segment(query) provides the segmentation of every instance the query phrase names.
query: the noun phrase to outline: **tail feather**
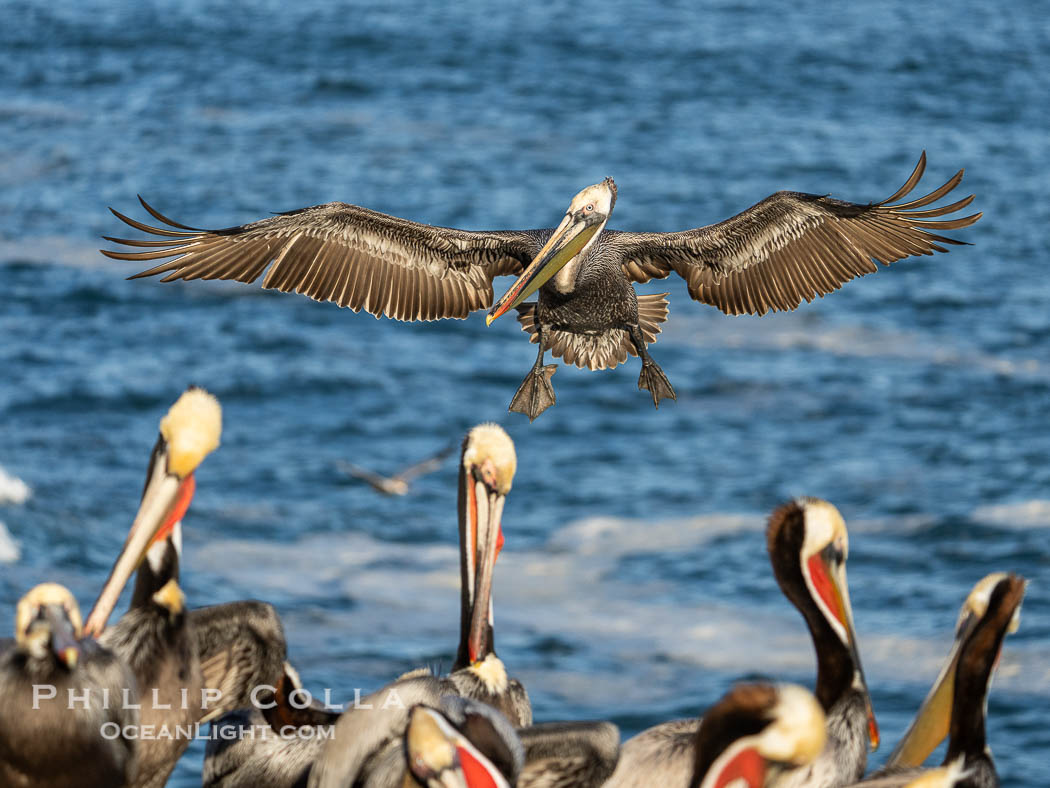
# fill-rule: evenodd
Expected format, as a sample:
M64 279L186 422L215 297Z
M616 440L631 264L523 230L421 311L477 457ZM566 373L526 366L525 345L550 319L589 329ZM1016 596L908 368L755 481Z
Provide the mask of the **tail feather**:
M599 334L581 334L553 329L548 336L548 348L556 358L562 358L565 363L592 370L611 369L626 361L629 355L638 356L627 330L611 329ZM668 312L667 293L638 295L639 327L647 345L652 344L662 330L660 324L666 321ZM517 307L519 320L523 331L529 334L530 342L535 343L539 341L535 314L536 302L527 302Z

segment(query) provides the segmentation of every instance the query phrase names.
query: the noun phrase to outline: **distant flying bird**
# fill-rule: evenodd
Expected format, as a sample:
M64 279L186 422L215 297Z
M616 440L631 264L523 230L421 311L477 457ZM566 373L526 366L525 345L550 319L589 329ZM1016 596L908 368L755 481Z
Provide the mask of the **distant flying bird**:
M981 214L938 220L970 205L973 195L937 208L926 208L952 191L962 179L962 169L935 191L910 201L891 204L911 193L925 171L926 152L900 190L879 203L857 204L822 195L780 191L721 223L679 232L626 232L606 229L618 193L611 177L576 194L558 228L479 232L429 226L339 202L305 208L240 226L211 231L188 227L165 217L140 198L144 208L167 228L146 225L111 209L120 220L163 240L106 239L146 250L134 252L101 251L112 259L163 262L130 278L166 274L162 281L202 278L253 282L269 267L262 286L406 321L467 317L471 311L490 307L487 324L514 307L523 328L540 347L536 361L508 407L533 419L556 402L551 380L557 366L542 364L547 349L566 363L593 369L612 368L634 354L642 359L639 388L650 391L654 404L677 395L648 351L667 316L666 294L637 295L631 283L667 277L672 271L686 279L692 298L732 314L786 311L838 289L843 283L908 256L948 251L942 244L963 243L936 233L970 226ZM493 306L493 279L506 274L519 278ZM523 300L539 290L537 303Z
M455 444L450 444L434 454L419 462L404 468L391 476L384 476L370 470L346 461L338 461L337 465L342 472L351 477L363 480L379 492L388 495L404 496L408 493L411 480L420 476L431 473L439 469L445 460L455 450Z

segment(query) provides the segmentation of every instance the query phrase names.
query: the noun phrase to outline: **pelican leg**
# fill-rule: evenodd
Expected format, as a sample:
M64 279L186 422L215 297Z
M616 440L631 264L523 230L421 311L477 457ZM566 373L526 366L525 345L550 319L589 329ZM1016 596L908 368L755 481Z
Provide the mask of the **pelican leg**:
M546 327L542 324L538 324L537 331L539 350L536 362L518 389L508 408L509 412L518 412L527 416L531 422L549 407L555 404L556 400L553 387L550 381L557 368L556 364L544 366L543 362L546 346Z
M661 399L669 398L676 401L676 394L668 379L659 366L648 353L644 339L638 326L634 325L626 328L642 361L642 366L638 383L639 388L650 391L654 404L657 409Z

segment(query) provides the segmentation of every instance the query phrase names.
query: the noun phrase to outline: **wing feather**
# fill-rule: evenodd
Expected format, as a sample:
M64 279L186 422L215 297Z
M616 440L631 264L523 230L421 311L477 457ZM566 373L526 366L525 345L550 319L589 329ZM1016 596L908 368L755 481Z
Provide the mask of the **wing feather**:
M687 281L691 297L732 314L786 311L836 290L848 281L906 257L946 252L948 246L965 243L939 233L973 225L982 213L942 219L971 205L973 194L941 207L927 208L950 193L963 179L962 169L932 192L905 202L895 202L909 195L921 180L926 164L925 151L904 185L884 201L867 205L842 201L826 196L793 192L778 192L738 215L714 225L673 233L610 233L624 255L623 271L632 281L644 282L676 272Z
M105 255L118 260L164 261L130 278L163 275L162 282L184 279L231 279L251 283L265 272L262 287L303 294L314 299L401 320L430 320L450 317L465 318L470 311L491 306L493 277L520 273L539 249L550 230L474 232L424 225L344 203L320 205L221 230L203 230L180 224L160 213L139 197L144 209L161 224L154 227L111 209L115 216L128 225L156 237L149 239L129 239L107 236L107 240L139 251L102 250Z
M244 601L190 610L187 620L195 639L205 687L220 692L217 702L211 705L203 721L216 718L227 711L249 706L254 688L261 685L275 686L283 671L286 649L281 623L274 609L269 604L253 601Z

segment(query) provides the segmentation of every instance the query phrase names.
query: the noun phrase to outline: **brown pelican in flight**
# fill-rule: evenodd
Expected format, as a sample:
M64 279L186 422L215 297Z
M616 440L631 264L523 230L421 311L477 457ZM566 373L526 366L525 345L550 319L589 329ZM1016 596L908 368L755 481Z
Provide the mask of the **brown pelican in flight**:
M908 730L882 770L856 785L866 788L901 788L921 779L934 780L937 773L962 775L958 785L968 788L993 788L1000 785L985 733L987 696L993 672L998 663L1005 635L1016 631L1027 581L1015 574L993 573L980 581L968 597L960 613L954 644L947 662ZM941 771L917 768L946 736L949 741Z
M339 461L338 466L341 471L350 477L363 480L378 492L388 495L405 496L408 492L411 481L420 476L431 473L439 469L447 458L455 449L454 443L434 454L418 462L404 468L391 476L385 476L349 462Z
M893 204L913 191L925 170L925 152L900 190L879 203L858 204L819 195L780 191L739 214L716 224L673 233L627 232L605 229L617 198L612 178L578 192L560 224L555 229L477 232L424 225L341 202L319 205L220 230L200 230L168 219L142 200L143 207L164 226L151 226L113 211L125 224L160 237L156 240L106 238L144 251L102 251L119 260L165 261L131 278L165 274L164 280L229 279L252 283L268 269L262 287L301 293L314 299L401 320L464 318L472 311L490 307L488 323L513 307L539 351L536 363L511 402L510 409L533 419L556 401L550 379L557 367L542 365L547 349L566 363L593 369L613 368L633 354L642 357L639 387L649 391L655 405L676 393L648 351L667 315L666 294L637 296L632 285L676 273L686 279L692 298L732 314L789 310L835 290L849 280L908 256L948 251L944 245L962 243L939 233L973 224L982 214L940 220L970 204L973 196L936 208L927 207L952 191L962 179L963 170L926 196ZM512 287L493 305L493 278L504 274L519 277ZM523 302L538 289L538 303Z
M195 469L218 444L221 431L221 410L217 400L201 388L191 387L174 403L160 424L160 434L152 452L140 507L121 553L88 619L87 630L131 668L142 700L141 724L161 733L140 741L138 775L129 785L153 788L164 785L191 738L176 733L249 703L249 694L256 685L272 682L279 675L286 650L280 623L272 606L259 602L243 601L188 611L178 583L182 543L181 522L195 490ZM134 569L138 568L130 607L115 625L105 628L114 604Z
M134 678L125 663L90 638L82 639L81 615L74 596L65 588L51 582L36 586L19 601L16 613L15 644L0 656L0 785L57 788L99 788L128 785L136 770L137 738L125 738L123 731L138 724ZM107 735L111 727L116 735Z

